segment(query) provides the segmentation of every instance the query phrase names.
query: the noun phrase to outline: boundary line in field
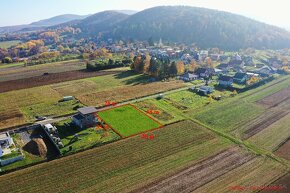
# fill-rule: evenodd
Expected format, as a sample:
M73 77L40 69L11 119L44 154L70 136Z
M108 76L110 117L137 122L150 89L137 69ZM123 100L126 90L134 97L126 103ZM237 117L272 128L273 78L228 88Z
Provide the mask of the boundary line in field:
M114 107L99 111L97 112L102 112L115 109L121 107L126 106L130 106L132 107L139 112L143 114L153 121L159 124L160 125L159 127L144 131L134 134L127 136L127 137L123 135L115 129L103 119L98 115L98 116L101 120L105 122L105 124L109 126L112 130L124 139L132 137L139 135L143 133L151 132L159 129L164 127L164 125L160 123L160 122L148 115L146 113L139 109L135 106L131 104L125 104L121 105Z

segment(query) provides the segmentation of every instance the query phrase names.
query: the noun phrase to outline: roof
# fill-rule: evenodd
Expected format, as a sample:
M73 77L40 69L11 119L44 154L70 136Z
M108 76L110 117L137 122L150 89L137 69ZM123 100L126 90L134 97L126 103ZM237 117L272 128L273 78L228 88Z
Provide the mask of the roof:
M237 79L242 79L246 76L248 75L245 73L239 73L239 72L235 74L234 78Z
M229 81L233 80L233 78L229 76L221 76L219 79L219 80L224 81Z
M189 78L194 78L198 77L198 75L190 73L186 72L188 73L183 74L182 77Z
M7 139L5 138L9 137L8 133L0 133L0 139Z
M202 86L198 89L201 91L204 91L213 90L214 88L210 86Z
M82 107L84 108L79 108L78 111L79 112L84 115L91 114L97 112L97 109L94 107Z
M47 124L43 126L47 127L45 128L51 129L54 127L50 124Z
M198 68L196 71L197 74L209 72L207 73L213 73L216 71L212 68Z
M226 63L222 63L216 67L220 69L225 68L229 68L230 65Z

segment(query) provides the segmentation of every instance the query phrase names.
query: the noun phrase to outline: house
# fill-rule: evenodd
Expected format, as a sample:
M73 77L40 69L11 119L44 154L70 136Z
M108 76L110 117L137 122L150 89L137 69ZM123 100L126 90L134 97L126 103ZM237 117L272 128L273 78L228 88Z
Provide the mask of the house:
M200 77L198 78L207 78L213 75L214 75L215 72L214 69L210 68L198 68L195 73Z
M230 69L230 65L226 63L221 63L221 64L217 66L217 68L224 71L228 71Z
M248 78L248 75L246 73L242 73L238 72L238 74L237 72L233 78L233 81L238 84L245 84Z
M215 74L216 75L220 75L224 73L224 71L220 69L216 68L214 68Z
M179 77L179 79L188 82L186 81L190 81L198 79L199 76L193 73L190 73L188 72Z
M199 54L199 60L202 61L207 57L208 57L208 51L206 50L201 50Z
M256 71L256 73L260 74L262 76L268 76L273 74L277 72L277 69L273 67L267 66L263 66L263 67Z
M214 92L214 88L210 86L201 86L201 87L197 89L197 91L199 94L206 95L210 94Z
M78 113L72 117L72 123L81 128L87 128L96 125L96 124L98 121L96 115L97 109L93 107L83 107L85 108L80 108L78 109Z
M218 82L219 80L219 85L223 87L228 87L232 86L233 82L233 77L227 76L220 76Z
M1 133L0 136L0 146L2 149L7 148L13 144L13 140L10 136L8 132L4 133Z
M220 59L220 55L218 54L211 54L210 57L213 61L218 61Z
M14 144L13 141L13 140L10 136L8 132L4 132L6 133L0 133L0 157L4 155L4 153L5 149L9 149L10 146Z

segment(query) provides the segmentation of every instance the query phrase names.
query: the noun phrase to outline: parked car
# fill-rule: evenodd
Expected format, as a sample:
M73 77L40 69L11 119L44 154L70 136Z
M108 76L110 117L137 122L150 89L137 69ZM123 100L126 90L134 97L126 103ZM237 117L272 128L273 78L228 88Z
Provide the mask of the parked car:
M164 95L163 94L159 94L156 98L158 100L165 98L164 97Z
M36 121L42 121L47 119L47 117L39 116L34 117L38 120Z

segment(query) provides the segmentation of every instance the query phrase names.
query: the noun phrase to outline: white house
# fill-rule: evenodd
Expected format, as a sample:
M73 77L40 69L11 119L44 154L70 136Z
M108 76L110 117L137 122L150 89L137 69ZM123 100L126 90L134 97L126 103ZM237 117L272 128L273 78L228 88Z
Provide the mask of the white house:
M4 153L4 149L6 149L10 147L13 143L13 139L10 136L8 132L4 132L6 133L0 133L0 157L2 157Z
M13 144L13 140L10 136L8 132L4 132L6 133L0 133L0 147L3 149L7 148Z

